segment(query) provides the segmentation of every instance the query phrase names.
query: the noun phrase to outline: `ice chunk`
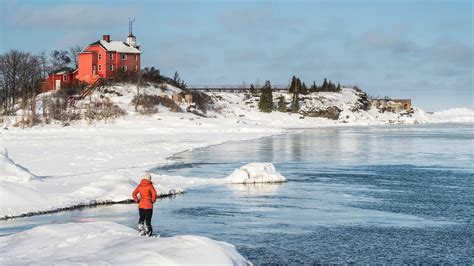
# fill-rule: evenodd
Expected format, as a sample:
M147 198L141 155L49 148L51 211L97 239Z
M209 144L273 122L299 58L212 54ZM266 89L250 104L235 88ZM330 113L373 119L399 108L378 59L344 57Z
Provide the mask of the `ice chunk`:
M270 183L285 182L286 178L276 171L275 166L271 163L250 163L236 170L230 175L226 179L227 183L238 184L261 183Z
M9 157L6 149L2 150L4 151L0 151L0 181L21 182L25 182L29 181L38 178L26 168L16 163Z

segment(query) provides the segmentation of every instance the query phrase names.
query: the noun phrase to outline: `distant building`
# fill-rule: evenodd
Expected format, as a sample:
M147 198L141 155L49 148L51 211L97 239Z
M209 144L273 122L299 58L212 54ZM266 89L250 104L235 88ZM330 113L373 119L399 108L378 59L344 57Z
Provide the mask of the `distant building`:
M410 110L412 108L411 99L370 99L368 100L369 104L369 108L375 107L376 108L381 109L385 111L396 111L394 112L406 111Z
M127 72L138 72L140 69L140 53L139 46L136 45L136 37L130 32L126 42L120 41L110 41L110 35L103 35L102 39L87 46L78 56L78 72L77 79L81 82L89 84L94 83L97 79L102 78L106 79L111 78L120 70Z
M78 69L74 69L69 67L65 67L48 74L48 76L44 81L42 85L42 91L44 92L52 90L59 90L59 89L68 87L76 83L77 83L77 77Z
M109 79L113 78L118 72L128 74L138 73L140 69L141 56L140 48L137 44L136 39L132 32L132 24L134 20L129 20L129 34L125 41L112 41L109 35L103 35L102 39L88 45L83 51L78 54L78 68L74 69L67 67L56 70L49 74L47 78L43 81L42 88L43 91L58 90L71 85L80 83L87 84L94 84L99 78Z

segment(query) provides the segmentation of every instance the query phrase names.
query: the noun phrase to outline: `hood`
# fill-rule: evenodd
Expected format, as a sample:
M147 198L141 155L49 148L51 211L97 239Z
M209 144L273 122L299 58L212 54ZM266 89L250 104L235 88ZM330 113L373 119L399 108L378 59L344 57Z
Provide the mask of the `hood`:
M152 184L152 182L146 179L142 179L139 185L142 186L148 186Z

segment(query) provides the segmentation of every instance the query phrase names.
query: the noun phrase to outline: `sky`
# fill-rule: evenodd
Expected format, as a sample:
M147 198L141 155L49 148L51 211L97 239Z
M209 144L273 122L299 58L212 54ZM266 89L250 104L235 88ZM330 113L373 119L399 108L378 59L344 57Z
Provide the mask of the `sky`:
M103 34L110 34L113 40L125 40L128 33L128 17L136 18L133 32L141 46L143 66L155 66L164 74L172 76L176 70L187 84L196 85L264 84L265 79L279 85L287 84L294 74L308 84L321 84L324 78L346 85L357 85L373 97L411 98L414 105L429 111L436 111L457 107L474 108L473 63L473 1L455 0L384 0L282 0L278 1L236 0L182 0L130 1L120 0L84 1L32 0L18 1L0 0L0 53L15 49L36 53L58 49L67 49L75 45L85 46L101 38Z

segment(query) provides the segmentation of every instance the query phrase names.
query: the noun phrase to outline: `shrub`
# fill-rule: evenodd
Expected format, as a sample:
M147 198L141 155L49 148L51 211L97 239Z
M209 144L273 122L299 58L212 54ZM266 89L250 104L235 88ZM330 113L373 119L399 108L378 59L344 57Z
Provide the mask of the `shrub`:
M96 100L92 101L86 105L86 111L84 112L84 116L89 123L95 120L99 121L103 121L105 122L114 120L125 115L125 111L118 106L111 102L109 98L105 98L102 100Z

